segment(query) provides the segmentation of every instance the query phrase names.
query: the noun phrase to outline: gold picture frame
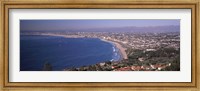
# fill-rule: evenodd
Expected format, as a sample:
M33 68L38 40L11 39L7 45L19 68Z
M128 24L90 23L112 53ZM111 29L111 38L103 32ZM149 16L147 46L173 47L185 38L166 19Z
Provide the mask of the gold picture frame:
M91 0L83 1L72 1L74 0L68 1L43 1L39 0L21 1L20 0L12 1L2 0L4 1L0 1L1 3L1 23L0 44L1 53L0 60L0 76L1 74L0 83L0 90L10 91L33 90L53 90L51 89L60 90L97 90L95 91L104 90L112 91L125 90L147 90L158 91L162 90L177 91L181 90L184 91L199 91L200 89L200 71L199 50L198 42L199 38L199 5L200 1L196 0L184 1L132 1L117 1L113 0L103 1L89 1ZM191 16L192 24L192 65L192 82L172 82L174 83L168 82L163 83L161 82L153 82L155 83L149 82L139 82L135 83L127 82L126 83L122 82L118 83L105 82L103 83L91 82L85 83L87 82L78 83L72 82L74 83L58 83L54 82L50 83L28 82L9 82L9 75L8 68L9 70L8 64L9 60L8 51L9 43L8 45L9 38L8 40L9 32L9 21L8 23L9 17L9 9L33 9L31 8L38 9L43 9L50 8L50 9L54 8L58 9L69 8L79 8L77 9L86 8L93 8L97 9L101 8L108 9L112 8L113 9L139 9L137 8L144 9L191 9L192 13L192 18Z

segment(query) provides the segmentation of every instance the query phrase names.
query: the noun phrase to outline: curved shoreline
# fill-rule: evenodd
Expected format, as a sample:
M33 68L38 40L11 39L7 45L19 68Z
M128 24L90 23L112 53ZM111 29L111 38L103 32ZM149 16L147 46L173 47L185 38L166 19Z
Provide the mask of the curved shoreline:
M122 45L116 42L103 39L100 40L111 43L115 45L115 48L116 46L119 50L121 55L121 59L128 59L126 52L125 53L126 48L122 47Z
M103 41L108 42L115 45L116 48L118 48L121 56L120 60L124 59L128 59L126 52L125 53L126 48L122 47L122 45L117 42L113 41L100 38L97 38ZM42 35L51 36L55 36L67 38L84 38L84 36L72 36L74 35L69 36L56 34L35 34L38 35Z

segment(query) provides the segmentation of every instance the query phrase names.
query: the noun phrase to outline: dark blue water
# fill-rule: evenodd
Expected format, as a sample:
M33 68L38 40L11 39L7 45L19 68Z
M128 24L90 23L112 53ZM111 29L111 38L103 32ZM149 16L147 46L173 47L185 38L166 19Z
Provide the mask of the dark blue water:
M80 67L103 62L113 60L119 60L120 56L120 54L115 50L119 50L115 48L113 44L106 42L96 38L69 38L50 36L30 35L21 35L20 38L20 71L38 71L42 70L45 63L46 62L50 63L55 71L63 70L65 68Z

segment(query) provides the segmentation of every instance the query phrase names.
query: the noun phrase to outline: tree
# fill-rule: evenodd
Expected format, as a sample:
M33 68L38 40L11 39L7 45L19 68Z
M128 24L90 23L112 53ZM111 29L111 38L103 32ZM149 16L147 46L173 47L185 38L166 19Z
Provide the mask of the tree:
M172 61L171 66L165 68L165 70L170 71L180 71L180 56L178 56Z

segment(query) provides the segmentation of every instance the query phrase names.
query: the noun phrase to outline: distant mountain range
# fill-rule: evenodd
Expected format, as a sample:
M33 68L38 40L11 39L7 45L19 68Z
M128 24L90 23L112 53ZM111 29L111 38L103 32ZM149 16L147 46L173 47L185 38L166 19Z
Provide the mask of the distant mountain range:
M94 32L92 31L99 32L142 32L140 33L147 32L179 32L180 30L180 26L151 26L147 27L126 27L112 28L105 28L91 29L86 29L81 31ZM79 31L81 30L77 30L75 31Z
M58 31L56 32L62 32L60 31L65 32L129 32L142 33L146 33L144 32L151 33L161 33L165 32L163 33L168 32L180 32L180 26L170 25L168 26L155 26L139 27L132 26L126 27L122 27L106 28L99 28L83 29L72 29L68 30L70 29L62 30L52 30L50 31L54 32ZM32 32L34 31L33 29ZM23 33L23 30L22 31Z

